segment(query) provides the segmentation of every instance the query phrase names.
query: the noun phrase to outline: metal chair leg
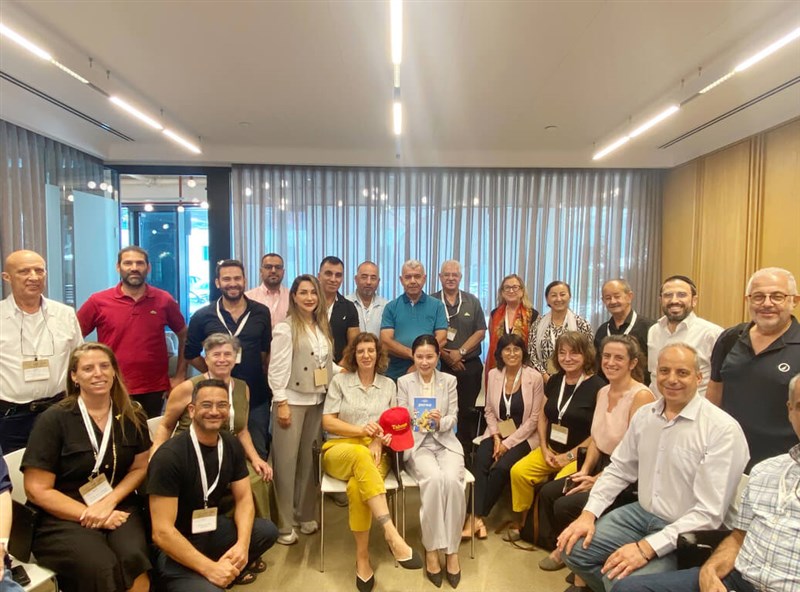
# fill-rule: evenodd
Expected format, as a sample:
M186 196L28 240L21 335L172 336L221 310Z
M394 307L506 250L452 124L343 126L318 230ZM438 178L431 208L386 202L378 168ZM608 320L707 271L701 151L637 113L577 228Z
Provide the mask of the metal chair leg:
M324 496L320 489L320 572L324 572L324 541L325 531L324 508Z
M475 554L475 505L474 486L474 482L470 484L471 511L471 534L470 553L470 557L474 560Z

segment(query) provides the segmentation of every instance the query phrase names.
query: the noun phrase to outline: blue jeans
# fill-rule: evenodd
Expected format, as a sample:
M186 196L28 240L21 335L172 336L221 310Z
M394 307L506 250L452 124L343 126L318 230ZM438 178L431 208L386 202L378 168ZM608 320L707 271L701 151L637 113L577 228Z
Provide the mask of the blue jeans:
M687 592L700 592L699 579L699 567L690 569L666 573L635 576L630 576L614 586L614 592L672 592L676 591ZM727 590L739 592L757 592L755 588L743 578L741 574L734 569L731 573L722 580Z
M2 561L0 559L0 569L4 569L4 575L2 580L0 580L0 592L24 592L24 589L12 579L11 570L6 568L2 565Z
M563 559L569 568L585 580L588 586L595 592L604 592L617 591L616 581L612 582L600 572L610 554L626 544L638 541L648 535L662 530L666 525L665 521L644 510L637 501L612 511L603 516L597 521L595 534L588 549L583 549L583 538L577 541L569 555L564 554ZM652 560L634 573L639 574L658 573L677 570L677 560L674 553Z

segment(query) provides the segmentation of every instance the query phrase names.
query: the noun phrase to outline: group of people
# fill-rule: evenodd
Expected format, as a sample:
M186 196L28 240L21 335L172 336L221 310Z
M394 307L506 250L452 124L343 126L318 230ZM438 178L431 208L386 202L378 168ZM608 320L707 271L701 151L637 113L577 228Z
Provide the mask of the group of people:
M509 482L517 521L503 536L513 542L536 513L540 545L551 551L539 564L543 570L572 569L571 590L670 590L667 578L700 578L701 588L735 573L739 587L788 590L797 585L800 549L795 541L777 551L782 561L751 567L774 526L751 511L775 492L774 513L788 513L779 534L800 533L798 510L797 379L789 392L790 422L785 415L786 388L800 367L800 328L792 312L798 300L795 278L787 271L772 267L755 272L746 289L752 321L726 330L696 316L697 286L686 276L667 277L660 290L661 318L650 322L633 310L633 290L624 279L609 280L601 290L610 318L596 331L570 308L571 289L560 280L545 287L546 315L534 310L521 276L504 277L488 321L477 297L460 289L460 263L445 261L440 270L441 291L428 295L422 262L407 260L399 276L404 293L390 302L378 295L379 267L368 260L357 267L355 293L343 297L344 262L326 256L316 275L302 274L285 288L283 258L272 252L261 258L261 285L247 292L243 265L235 259L219 262L214 283L222 295L185 322L173 298L145 281L151 266L145 250L125 246L118 255L119 285L91 296L78 311L43 296L46 274L44 258L28 250L9 255L2 273L12 292L0 305L0 444L4 452L26 447L22 464L28 500L42 514L32 548L39 562L55 570L63 590L148 590L151 571L166 590L216 590L253 581L267 567L261 556L274 542L289 545L317 530L312 447L323 438L321 464L330 476L347 481L347 502L356 551L356 587L363 592L376 586L368 545L372 518L380 524L392 555L406 569L422 569L433 586L460 584L459 544L464 536L486 537L489 514ZM710 568L674 575L676 538L682 531L720 527L742 474L753 470L733 535ZM384 478L398 457L420 488L421 557L400 535L388 511ZM178 335L177 364L170 379L164 328ZM475 473L475 516L466 515L465 468ZM485 430L470 462L480 419L475 403L485 386ZM146 420L164 414L151 443ZM487 330L489 343L485 369L480 357ZM760 525L758 539L744 534L753 523ZM150 530L142 501L149 497ZM82 342L95 329L99 343ZM189 364L199 372L187 380Z

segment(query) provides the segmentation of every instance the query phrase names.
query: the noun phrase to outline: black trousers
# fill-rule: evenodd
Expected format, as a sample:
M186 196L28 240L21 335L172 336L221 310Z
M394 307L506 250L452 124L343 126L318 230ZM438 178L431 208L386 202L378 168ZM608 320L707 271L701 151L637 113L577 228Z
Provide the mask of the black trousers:
M464 362L464 370L457 372L442 362L442 371L455 376L457 380L458 410L457 437L461 443L465 454L465 458L469 458L472 448L472 441L476 436L477 429L478 413L475 408L475 403L480 392L483 378L483 365L478 357Z
M143 408L148 418L158 417L162 415L165 402L164 398L165 392L163 391L156 391L154 392L141 393L131 395L132 400L138 402Z
M526 440L511 448L495 465L492 457L493 449L493 438L485 438L478 447L472 469L475 479L474 491L475 497L475 512L477 517L484 517L488 515L502 494L509 481L511 466L531 452L531 448Z

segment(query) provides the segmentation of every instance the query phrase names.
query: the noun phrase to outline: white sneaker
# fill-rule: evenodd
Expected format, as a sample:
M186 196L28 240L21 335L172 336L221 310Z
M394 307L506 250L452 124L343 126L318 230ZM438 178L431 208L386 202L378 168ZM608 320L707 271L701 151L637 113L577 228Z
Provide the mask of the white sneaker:
M285 534L281 534L277 539L277 543L283 545L292 545L298 542L298 537L294 529L290 532Z
M300 532L305 535L309 535L315 533L318 529L318 523L313 520L312 521L302 522L300 524Z

